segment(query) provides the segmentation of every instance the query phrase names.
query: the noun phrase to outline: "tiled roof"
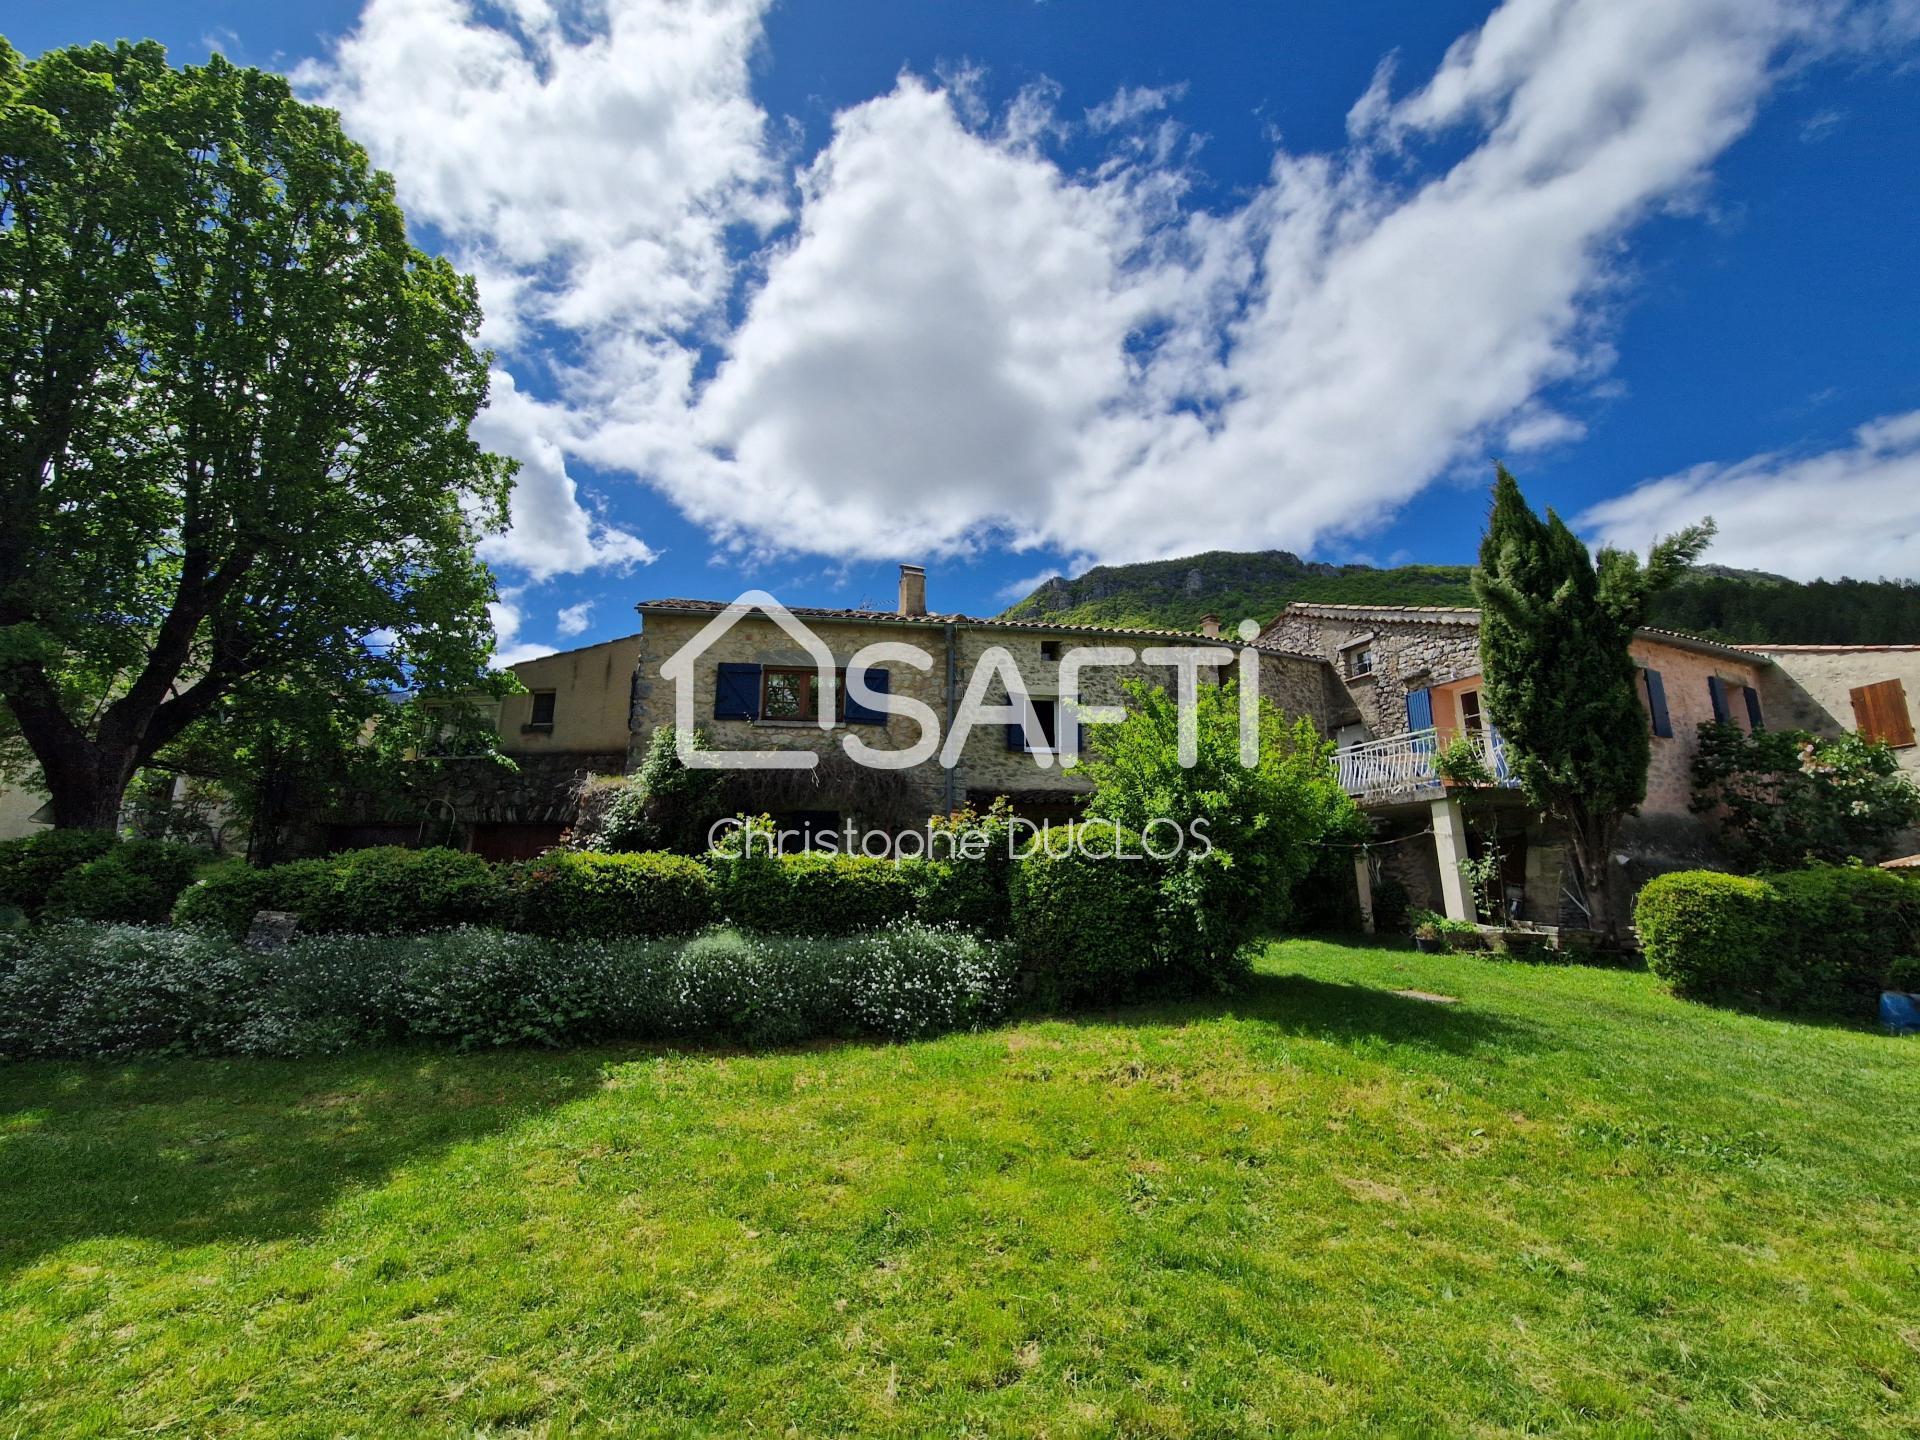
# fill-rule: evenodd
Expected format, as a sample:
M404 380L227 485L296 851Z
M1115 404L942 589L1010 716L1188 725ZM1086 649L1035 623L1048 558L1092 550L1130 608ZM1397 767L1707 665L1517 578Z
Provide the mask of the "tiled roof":
M798 619L831 623L902 625L932 628L952 624L969 628L1041 634L1073 634L1110 635L1216 643L1238 648L1245 643L1232 633L1210 638L1198 631L977 617L960 613L909 615L887 610L867 610L795 605L786 608ZM725 609L730 602L681 598L641 601L635 608L643 615L652 612L714 614ZM1254 647L1266 653L1290 655L1296 653L1255 641Z
M1795 643L1747 642L1746 648L1765 654L1782 653L1794 654L1847 653L1920 652L1920 644L1851 644L1829 643Z
M1478 626L1481 611L1471 607L1409 606L1376 606L1295 602L1287 606L1275 623L1292 613L1334 619L1394 621L1441 625ZM1635 632L1640 638L1763 665L1772 663L1758 648L1746 649L1682 632L1652 627L1642 627Z

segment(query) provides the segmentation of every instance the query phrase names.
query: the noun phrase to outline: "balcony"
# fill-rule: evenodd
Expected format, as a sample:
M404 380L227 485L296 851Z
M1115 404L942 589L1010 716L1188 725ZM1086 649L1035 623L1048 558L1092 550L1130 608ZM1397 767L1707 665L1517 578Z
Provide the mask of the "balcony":
M1438 797L1444 788L1433 761L1443 742L1437 730L1428 727L1338 750L1333 758L1342 788L1363 803ZM1467 736L1476 746L1497 787L1514 787L1518 782L1511 769L1505 744L1496 733L1467 732Z

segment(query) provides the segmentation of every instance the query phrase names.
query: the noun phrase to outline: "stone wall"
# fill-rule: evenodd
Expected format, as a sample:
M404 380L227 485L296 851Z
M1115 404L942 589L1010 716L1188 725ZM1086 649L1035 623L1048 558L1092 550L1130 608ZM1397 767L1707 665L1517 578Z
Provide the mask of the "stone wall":
M1475 612L1408 612L1402 616L1358 606L1350 611L1329 607L1290 607L1260 636L1263 644L1325 661L1325 682L1331 693L1326 708L1329 729L1357 721L1365 726L1369 738L1384 738L1407 731L1406 697L1409 691L1445 684L1481 673ZM1375 662L1371 674L1357 677L1345 674L1346 645L1369 635Z
M1127 647L1137 655L1131 664L1082 670L1082 702L1101 706L1123 702L1122 682L1135 677L1170 686L1171 670L1146 664L1138 655L1151 647L1197 645L1203 641L1074 631L1046 632L896 621L878 612L872 621L809 620L839 666L870 643L903 641L920 647L933 662L927 671L897 660L877 662L889 671L891 694L926 704L945 732L947 712L947 646L954 645L956 709L982 657L995 648L1010 656L1033 698L1054 698L1059 692L1059 664L1041 656L1042 644ZM714 718L715 686L720 662L809 667L814 661L783 630L764 616L746 616L699 655L693 670L693 716L714 748L734 750L809 749L824 755L840 753L842 738L851 734L877 750L909 749L921 740L921 725L911 716L891 715L885 725L838 725L824 732L817 724ZM906 771L924 815L1001 793L1034 800L1072 802L1092 788L1078 772L1061 767L1056 759L1007 749L1003 726L991 723L971 731L950 778L935 755ZM633 691L631 759L637 761L657 726L674 724L675 687L660 668L712 621L712 613L653 613L647 615ZM1325 723L1325 686L1318 663L1284 655L1261 655L1262 692L1285 710ZM837 810L866 823L857 797L823 795L819 808ZM987 703L1006 704L1006 686L997 680L986 694Z

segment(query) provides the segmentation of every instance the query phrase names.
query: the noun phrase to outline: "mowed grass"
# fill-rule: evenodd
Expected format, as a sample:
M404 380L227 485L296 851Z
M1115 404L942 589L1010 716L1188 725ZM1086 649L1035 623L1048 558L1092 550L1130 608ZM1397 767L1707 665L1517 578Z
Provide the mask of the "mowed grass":
M1055 1020L913 1045L844 1045L759 1055L629 1048L555 1054L379 1052L317 1062L160 1062L0 1067L0 1436L479 1433L688 1435L1913 1434L1920 1426L1920 1048L1873 1033L1717 1012L1669 999L1648 976L1295 941L1273 947L1244 995ZM1446 1007L1395 995L1403 988L1459 997Z

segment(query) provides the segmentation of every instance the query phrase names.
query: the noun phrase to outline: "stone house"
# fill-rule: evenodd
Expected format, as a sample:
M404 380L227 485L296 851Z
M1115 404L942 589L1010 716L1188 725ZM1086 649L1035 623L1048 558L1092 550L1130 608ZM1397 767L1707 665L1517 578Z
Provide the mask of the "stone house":
M1483 709L1478 641L1479 611L1466 608L1301 604L1290 605L1259 637L1262 645L1320 657L1335 693L1326 717L1343 783L1374 822L1375 836L1362 886L1390 876L1405 886L1413 904L1463 919L1474 918L1475 906L1459 862L1498 852L1505 905L1514 917L1545 924L1586 924L1586 907L1570 866L1563 827L1529 808L1512 781L1503 744ZM1765 655L1668 631L1642 629L1631 643L1652 746L1646 802L1622 828L1618 856L1631 881L1626 893L1663 870L1718 863L1720 854L1712 824L1689 810L1691 762L1701 722L1720 718L1747 728L1764 723L1766 677L1774 667ZM1443 785L1433 763L1438 750L1462 735L1479 749L1496 784L1464 790Z
M1327 691L1318 662L1222 634L1212 616L1199 632L998 620L928 610L921 567L902 566L899 602L893 612L794 606L788 611L827 648L837 671L870 644L906 642L925 654L927 667L892 658L869 669L877 689L924 706L943 738L951 731L969 682L994 650L1011 657L1038 725L997 724L973 727L951 767L936 753L897 771L875 771L851 764L840 749L847 733L878 750L904 750L922 739L923 729L911 716L870 711L847 695L843 683L830 729L819 725L819 660L765 613L748 613L702 648L700 637L728 607L718 600L662 599L637 605L644 626L633 684L630 763L636 762L658 728L675 724L677 656L687 655L693 719L715 749L744 751L804 748L823 755L818 768L766 781L767 804L748 803L803 831L918 827L929 816L1008 797L1019 815L1058 822L1076 815L1091 786L1078 771L1057 763L1062 726L1073 723L1060 700L1060 657L1076 647L1122 647L1134 653L1130 662L1082 670L1080 699L1091 706L1120 704L1126 679L1143 678L1172 690L1176 678L1170 664L1153 659L1155 649L1208 646L1257 656L1263 693L1287 711L1323 722ZM1008 685L997 678L982 697L988 705L1012 704Z

